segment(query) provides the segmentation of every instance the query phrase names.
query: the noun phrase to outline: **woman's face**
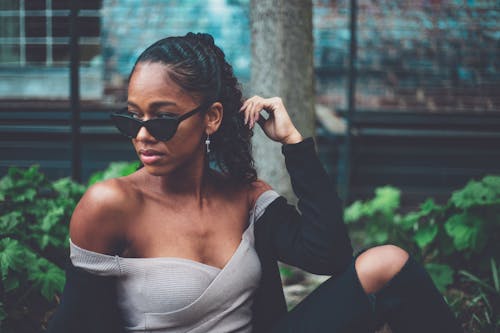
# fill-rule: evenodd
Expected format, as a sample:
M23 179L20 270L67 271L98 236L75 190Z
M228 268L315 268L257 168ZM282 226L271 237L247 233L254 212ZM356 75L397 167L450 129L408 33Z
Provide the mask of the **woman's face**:
M138 118L144 121L165 115L180 116L198 107L198 101L182 89L168 77L166 66L160 63L138 63L131 77L128 88L128 110ZM180 122L174 136L169 140L164 142L158 140L148 132L146 128L142 127L133 142L134 147L145 168L150 174L163 175L202 158L204 154L204 147L205 127L201 111Z

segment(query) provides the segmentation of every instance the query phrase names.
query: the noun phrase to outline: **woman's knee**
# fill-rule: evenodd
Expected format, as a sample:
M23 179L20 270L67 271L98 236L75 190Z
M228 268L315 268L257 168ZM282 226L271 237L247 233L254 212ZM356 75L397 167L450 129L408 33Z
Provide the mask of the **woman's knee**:
M373 247L364 252L356 259L355 266L357 274L363 288L366 293L373 293L378 291L398 273L404 265L408 259L409 255L405 250L393 245L383 245L381 246Z

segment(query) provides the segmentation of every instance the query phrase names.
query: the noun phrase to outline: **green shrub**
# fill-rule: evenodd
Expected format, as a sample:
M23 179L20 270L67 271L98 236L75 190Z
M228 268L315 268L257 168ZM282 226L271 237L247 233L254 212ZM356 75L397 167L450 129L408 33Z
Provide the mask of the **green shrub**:
M88 182L88 186L92 185L95 183L108 179L128 175L132 173L137 170L140 165L139 161L134 162L111 162L106 170L97 172L91 175Z
M498 309L499 297L498 267L500 251L500 176L489 176L479 181L472 181L464 188L453 193L446 205L438 205L431 199L426 200L417 211L404 214L399 213L401 192L394 187L378 188L374 199L365 202L357 201L345 210L345 218L353 234L358 235L357 241L363 246L371 246L390 242L407 249L421 259L440 290L446 290L450 304L457 312L470 314L469 326L471 333L476 328L488 330L499 327ZM51 182L34 166L25 170L11 168L0 181L0 332L39 331L41 325L55 306L64 285L63 265L68 253L68 222L75 206L87 187L66 178ZM127 175L136 170L138 163L111 163L108 169L90 176L89 185L105 179Z
M47 317L47 312L55 306L55 296L61 293L65 282L64 262L68 255L68 224L75 206L87 187L66 178L51 182L40 172L38 166L33 166L27 169L10 168L0 183L0 332L40 331L40 323ZM129 174L137 169L138 163L111 163L110 168L91 176L91 182Z
M421 260L441 292L449 291L456 286L469 287L471 280L464 282L464 272L476 272L478 281L486 281L492 269L496 273L496 265L491 266L491 262L500 262L500 176L488 176L479 181L470 181L464 188L454 192L446 204L442 205L436 204L433 199L428 199L420 205L419 210L404 214L400 213L400 190L387 186L376 190L374 198L365 202L356 201L345 210L345 220L360 246L366 247L388 243L399 245ZM473 314L478 318L477 322L498 324L498 295L490 291L488 294L482 291L482 295L489 295L488 299L490 307L485 306L481 315ZM471 290L460 303L462 311L476 292Z
M0 313L6 319L1 330L10 330L10 326L18 328L22 327L26 330L32 329L25 320L26 314L31 311L30 304L40 304L39 295L45 299L45 305L52 301L55 294L61 292L64 285L64 274L61 259L65 253L67 234L67 222L76 203L84 191L84 186L75 183L68 179L64 179L51 183L39 171L37 165L25 170L10 168L7 175L0 180L0 198L1 202L0 219L0 267L2 295Z

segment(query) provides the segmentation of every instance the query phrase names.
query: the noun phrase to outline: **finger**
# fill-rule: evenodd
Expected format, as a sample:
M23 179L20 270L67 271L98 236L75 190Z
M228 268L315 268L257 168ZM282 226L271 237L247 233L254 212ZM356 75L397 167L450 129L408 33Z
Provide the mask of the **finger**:
M255 123L255 114L258 113L254 110L255 111L251 114L250 123L250 128L253 128Z
M263 98L257 95L255 95L250 98L253 102L254 101L262 100Z
M251 113L249 117L249 127L250 129L253 128L254 124L254 113Z
M249 129L251 126L251 122L254 105L253 103L254 102L250 103L249 104L245 111L245 125L248 125Z
M271 115L275 110L275 105L271 103L267 100L266 99L266 103L263 104L263 106L262 110L266 112L266 114Z
M254 120L254 123L258 121L260 117L261 116L259 111L257 112L256 112L255 116L253 120Z
M244 101L240 109L240 111L242 111L247 108L249 104L251 101L252 100L248 99Z
M254 103L257 99L256 100L256 96L252 96L254 97L249 98L244 101L243 105L246 107L250 104Z
M249 128L253 128L255 125L255 123L259 117L260 113L260 112L262 109L262 104L258 103L256 103L253 107L250 120L251 122L251 127Z
M246 125L248 123L250 116L250 115L253 105L252 101L251 103L250 101L245 110L245 119L244 124Z
M282 102L281 98L277 97L273 97L266 100L267 102L267 106L266 111L270 114L274 113L282 109L284 109L284 106Z

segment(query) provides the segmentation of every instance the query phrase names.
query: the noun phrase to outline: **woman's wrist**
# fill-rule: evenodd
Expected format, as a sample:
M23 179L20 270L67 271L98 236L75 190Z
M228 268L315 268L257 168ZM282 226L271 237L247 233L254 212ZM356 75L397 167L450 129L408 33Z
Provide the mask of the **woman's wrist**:
M286 137L280 142L283 144L295 144L300 142L304 139L300 133L296 130L294 130L296 131Z

